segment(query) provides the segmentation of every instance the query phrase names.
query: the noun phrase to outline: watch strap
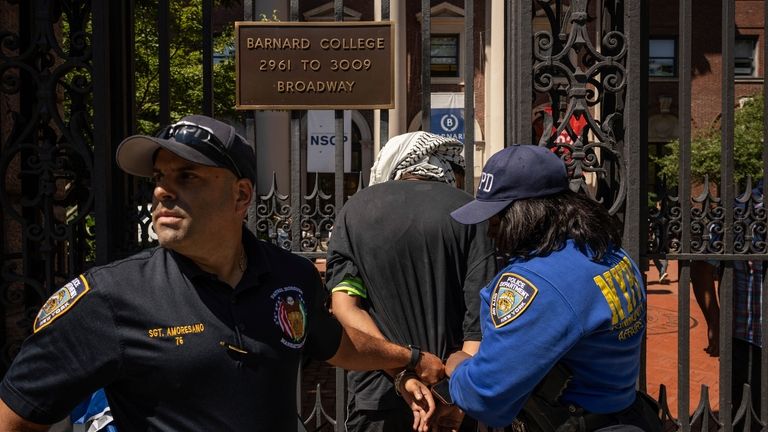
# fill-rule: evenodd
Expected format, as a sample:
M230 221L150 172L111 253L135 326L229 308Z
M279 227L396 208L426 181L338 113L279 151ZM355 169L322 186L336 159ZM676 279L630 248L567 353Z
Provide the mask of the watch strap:
M408 347L411 351L411 356L409 362L406 367L406 370L413 371L415 370L420 360L422 351L419 346L410 344L409 343Z

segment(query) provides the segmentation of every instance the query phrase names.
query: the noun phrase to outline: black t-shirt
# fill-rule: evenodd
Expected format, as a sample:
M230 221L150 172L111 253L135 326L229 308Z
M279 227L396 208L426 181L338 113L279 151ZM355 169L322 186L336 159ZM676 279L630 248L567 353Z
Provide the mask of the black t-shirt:
M35 323L35 333L26 341L0 387L0 396L16 413L33 422L52 423L66 416L78 402L100 387L104 387L119 431L293 431L297 425L295 395L297 372L303 350L320 361L332 357L340 344L341 326L323 309L326 294L315 267L307 260L245 235L244 239L248 256L248 269L235 290L184 257L164 248L155 248L115 263L88 271L55 293L42 309ZM242 351L227 349L222 342Z
M390 181L358 191L345 205L336 219L329 245L326 279L327 286L331 289L347 276L361 278L367 290L367 309L381 331L389 340L402 345L414 344L441 357L459 349L464 340L479 341L481 337L479 317L479 292L495 275L494 247L487 235L487 224L463 225L451 219L450 212L473 199L470 195L445 183L430 181ZM402 400L395 395L390 379L383 372L349 372L349 391L355 394L356 405L362 409L384 409L402 405Z

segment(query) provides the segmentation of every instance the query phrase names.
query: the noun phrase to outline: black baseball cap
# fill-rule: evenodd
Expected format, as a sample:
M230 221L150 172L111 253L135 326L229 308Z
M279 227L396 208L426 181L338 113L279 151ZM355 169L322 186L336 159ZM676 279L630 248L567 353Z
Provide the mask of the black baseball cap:
M153 173L154 155L158 149L163 148L186 160L203 165L229 169L239 178L245 178L256 184L256 162L254 150L244 138L237 134L232 126L212 118L201 115L190 115L165 128L155 136L139 135L130 136L121 142L117 149L116 156L117 163L123 171L137 176L151 177Z
M567 190L569 185L565 164L560 158L547 148L533 145L519 145L515 144L492 155L484 166L477 192L476 199L452 212L451 216L457 221L463 224L475 224L485 221L501 211L516 200L546 196Z

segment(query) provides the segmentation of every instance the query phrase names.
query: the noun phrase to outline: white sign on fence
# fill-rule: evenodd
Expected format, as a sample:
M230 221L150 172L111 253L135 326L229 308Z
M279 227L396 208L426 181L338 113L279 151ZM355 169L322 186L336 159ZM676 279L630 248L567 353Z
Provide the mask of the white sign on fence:
M307 172L335 172L335 146L336 142L335 131L335 122L334 111L330 110L308 110L307 165ZM344 172L351 172L351 116L349 111L344 111Z

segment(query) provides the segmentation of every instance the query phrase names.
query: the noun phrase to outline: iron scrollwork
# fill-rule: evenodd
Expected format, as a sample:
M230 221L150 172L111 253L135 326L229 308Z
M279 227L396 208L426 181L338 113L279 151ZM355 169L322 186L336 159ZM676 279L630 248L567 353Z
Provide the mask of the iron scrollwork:
M257 237L263 240L271 242L284 249L291 250L291 237L290 233L291 217L291 210L289 196L279 192L276 174L273 173L272 184L269 193L258 196L258 200L254 204L255 210L251 216L255 216L254 220L248 222Z
M327 249L327 244L336 214L336 209L333 203L333 196L321 190L319 184L319 174L315 173L314 189L305 197L305 201L301 208L301 238L300 251L305 252L325 252Z
M36 0L27 2L10 2L2 5L4 11L18 17L19 31L0 31L0 96L3 100L5 114L10 120L10 129L1 141L0 176L0 201L7 222L19 227L20 238L11 239L4 234L5 251L0 282L1 296L6 315L17 317L15 328L6 328L1 362L5 366L10 362L20 342L31 329L31 321L42 303L54 289L84 268L92 253L93 234L90 229L94 198L91 182L93 167L92 134L92 52L89 29L91 17L90 2L74 0L54 2ZM23 15L35 18L24 20Z
M290 196L281 193L278 188L276 174L273 173L272 185L267 193L259 196L253 207L253 220L249 225L257 237L263 240L268 241L284 249L299 253L322 254L326 252L337 211L334 196L321 188L318 174L315 174L312 190L304 196L300 210L300 242L296 245L292 244L291 223L293 216L290 204ZM358 179L358 191L363 188L362 172Z
M546 100L548 106L541 112L544 129L538 144L553 149L565 162L571 182L571 190L584 192L607 205L611 214L618 213L625 200L627 185L622 152L623 142L622 96L626 88L625 62L628 56L624 33L612 29L603 34L598 48L588 30L588 24L591 20L588 0L573 0L569 2L554 0L536 0L537 16L543 16L550 29L536 32L534 36L533 86L538 101ZM594 107L600 103L603 119L596 118Z
M727 253L723 234L726 226L724 206L720 197L716 195L717 185L705 177L702 183L696 187L701 190L691 198L689 219L690 223L690 253L717 255ZM768 254L768 243L766 243L766 211L763 205L764 199L761 187L756 187L751 178L747 178L745 183L732 204L734 210L731 228L734 236L733 254ZM674 190L669 190L662 183L662 189L656 206L650 209L649 218L651 241L648 246L648 254L680 253L684 252L682 242L683 212L678 193Z

